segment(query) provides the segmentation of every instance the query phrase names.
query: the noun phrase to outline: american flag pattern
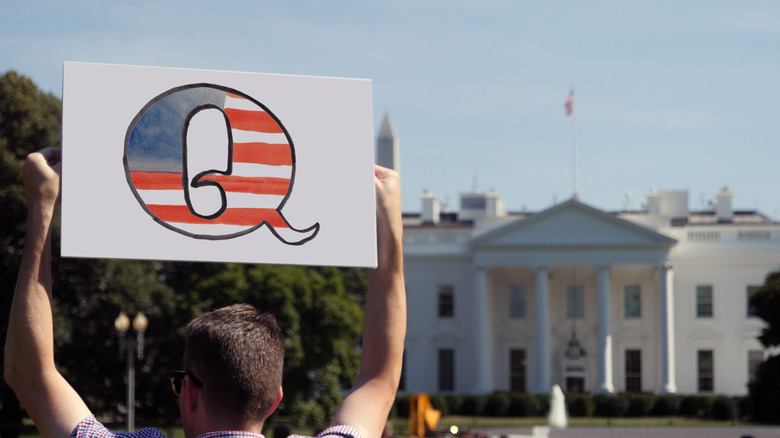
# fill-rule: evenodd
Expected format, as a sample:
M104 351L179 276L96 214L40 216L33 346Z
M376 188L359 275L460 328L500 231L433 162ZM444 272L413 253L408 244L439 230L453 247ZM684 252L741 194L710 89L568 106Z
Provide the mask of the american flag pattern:
M155 220L168 228L194 238L213 239L225 239L243 235L265 225L284 243L299 244L312 239L319 229L318 223L305 230L293 229L280 211L290 193L295 173L295 157L291 139L272 113L247 96L234 90L213 87L220 92L212 100L225 114L230 131L231 163L227 172L215 172L198 177L199 183L216 184L225 191L224 209L215 215L206 217L196 214L184 191L199 190L193 185L185 188L192 176L183 171L185 163L175 168L149 169L149 163L134 166L126 152L126 168L131 185L138 200ZM185 161L181 156L170 156L171 161ZM128 149L133 146L132 136L128 135ZM186 149L186 140L180 140L182 148ZM137 123L149 123L140 118ZM198 108L191 108L190 115ZM140 151L136 156L144 156Z

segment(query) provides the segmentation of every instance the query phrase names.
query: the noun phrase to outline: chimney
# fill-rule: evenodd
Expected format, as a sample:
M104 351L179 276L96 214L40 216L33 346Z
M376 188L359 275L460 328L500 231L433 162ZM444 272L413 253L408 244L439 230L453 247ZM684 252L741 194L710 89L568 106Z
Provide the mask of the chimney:
M721 192L716 195L717 201L717 207L716 205L717 212L718 222L733 222L733 213L732 202L733 194L730 185L726 185Z
M660 214L660 197L658 193L655 188L652 188L650 193L647 196L647 213L651 215L656 215Z
M437 197L431 193L430 189L426 189L426 190L421 198L422 202L422 217L423 223L430 223L435 224L439 222L440 215L439 208L439 201Z

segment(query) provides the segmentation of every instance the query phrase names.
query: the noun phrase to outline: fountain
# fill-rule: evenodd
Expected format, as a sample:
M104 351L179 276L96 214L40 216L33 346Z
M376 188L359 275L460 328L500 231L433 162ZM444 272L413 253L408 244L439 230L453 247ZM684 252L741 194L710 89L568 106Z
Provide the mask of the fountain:
M559 428L567 428L567 413L566 411L564 395L559 385L555 384L552 388L551 394L550 409L548 417L548 423L550 427Z

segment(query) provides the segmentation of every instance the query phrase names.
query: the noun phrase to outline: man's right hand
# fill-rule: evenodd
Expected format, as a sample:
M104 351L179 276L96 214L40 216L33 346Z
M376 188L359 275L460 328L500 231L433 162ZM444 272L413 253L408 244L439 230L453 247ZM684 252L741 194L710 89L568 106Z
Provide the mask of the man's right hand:
M60 195L61 165L61 150L58 148L48 148L28 155L24 163L22 172L26 195L29 203L29 207L31 210L39 208L43 211L53 211L53 209L59 201Z

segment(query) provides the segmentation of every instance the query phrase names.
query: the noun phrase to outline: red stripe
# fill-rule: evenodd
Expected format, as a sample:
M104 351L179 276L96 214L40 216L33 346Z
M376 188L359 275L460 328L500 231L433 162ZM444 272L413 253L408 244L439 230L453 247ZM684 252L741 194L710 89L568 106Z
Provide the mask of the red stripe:
M286 195L290 185L290 179L286 178L264 177L247 177L228 175L209 175L200 180L208 180L217 182L228 192L276 195ZM183 190L182 174L178 173L152 172L131 172L131 177L133 184L137 190Z
M233 158L233 162L252 163L270 165L292 165L292 156L289 144L273 144L257 142L258 143L234 143Z
M210 175L201 179L201 181L210 180L218 183L228 192L276 195L286 195L290 185L290 179L285 178L263 177L244 177L228 175Z
M131 177L134 187L138 190L183 190L182 173L157 172L148 172L136 171L131 173Z
M277 122L267 113L263 111L254 111L230 108L225 108L225 112L230 120L231 128L247 131L251 131L267 133L282 133L283 131Z
M160 219L168 223L206 224L209 225L216 224L246 226L253 226L261 223L265 221L275 228L287 228L287 224L283 221L278 212L274 209L246 208L237 208L227 209L222 215L217 218L212 220L202 219L193 215L186 206L168 205L147 205L150 211Z

